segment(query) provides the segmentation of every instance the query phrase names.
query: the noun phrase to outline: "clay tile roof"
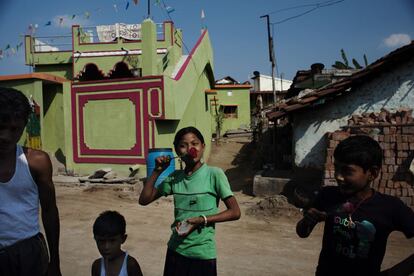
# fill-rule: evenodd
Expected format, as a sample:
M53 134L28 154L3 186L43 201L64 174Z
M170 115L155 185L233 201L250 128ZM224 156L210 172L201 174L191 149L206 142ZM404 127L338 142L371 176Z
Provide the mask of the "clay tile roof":
M291 112L300 110L313 105L327 103L328 97L332 99L343 94L352 93L352 88L366 81L374 78L388 69L400 64L407 62L414 57L414 41L411 41L411 43L396 50L383 57L361 70L356 72L349 77L315 90L301 98L292 99L284 103L280 103L273 107L266 115L271 120L275 120L286 115Z

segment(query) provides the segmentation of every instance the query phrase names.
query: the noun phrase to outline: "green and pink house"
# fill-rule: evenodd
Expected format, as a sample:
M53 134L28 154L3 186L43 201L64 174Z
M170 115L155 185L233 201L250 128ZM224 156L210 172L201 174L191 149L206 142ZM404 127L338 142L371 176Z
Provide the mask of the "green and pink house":
M0 76L0 86L13 87L20 90L35 101L40 107L41 144L43 149L65 165L66 169L79 174L85 174L102 167L110 167L122 174L127 173L129 165L140 164L144 169L149 148L171 148L174 135L178 129L191 125L200 129L205 136L207 145L206 158L210 155L211 138L216 129L215 116L216 105L225 113L222 131L250 124L250 108L249 95L250 85L216 85L214 80L213 51L207 29L203 31L196 44L188 55L183 54L182 30L175 28L173 21L156 24L151 19L145 19L142 23L126 26L126 30L120 30L118 24L100 29L99 39L96 38L94 31L80 26L72 26L71 49L63 50L39 42L39 37L25 36L25 63L33 68L33 73L18 75ZM144 174L146 170L140 169L140 175ZM24 136L21 143L25 143Z

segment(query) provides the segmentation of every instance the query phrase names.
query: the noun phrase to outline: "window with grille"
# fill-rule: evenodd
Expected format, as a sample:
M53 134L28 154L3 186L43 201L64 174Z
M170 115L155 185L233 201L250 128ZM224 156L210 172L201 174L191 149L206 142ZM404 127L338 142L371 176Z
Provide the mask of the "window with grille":
M238 106L236 105L222 105L221 104L220 109L223 113L224 114L224 118L238 118Z

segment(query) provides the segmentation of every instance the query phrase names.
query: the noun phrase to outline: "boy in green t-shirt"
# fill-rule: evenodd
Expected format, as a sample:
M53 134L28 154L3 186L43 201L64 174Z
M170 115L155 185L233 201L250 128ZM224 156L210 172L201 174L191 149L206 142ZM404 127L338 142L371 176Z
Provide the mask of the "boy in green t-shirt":
M166 156L156 157L156 167L146 182L138 202L142 205L147 205L162 196L174 195L174 211L175 219L171 226L172 234L169 242L164 270L164 275L217 275L216 260L215 229L215 223L240 219L240 210L237 202L231 190L226 176L220 168L211 167L201 162L205 146L204 139L201 133L195 127L186 127L177 132L174 141L175 150L186 165L184 170L176 171L169 176L155 189L154 184L159 176L168 166L171 159ZM218 204L221 199L227 207L225 211L218 213Z

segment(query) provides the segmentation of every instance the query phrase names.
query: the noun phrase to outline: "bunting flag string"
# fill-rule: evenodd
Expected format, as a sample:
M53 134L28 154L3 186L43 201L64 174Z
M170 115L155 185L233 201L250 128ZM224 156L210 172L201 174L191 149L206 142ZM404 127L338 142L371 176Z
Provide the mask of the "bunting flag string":
M175 9L170 6L166 6L168 7L165 7L167 13L169 14L175 11Z
M16 50L18 51L20 47L24 46L23 45L23 42L21 42L17 45L16 46Z
M61 16L56 19L47 20L42 26L45 27L57 26L61 27L65 26L64 22L65 23L69 21L69 20L73 21L77 18L82 17L87 20L92 16L91 12L87 11L83 11L85 12L77 14L73 13L74 14L66 16ZM16 54L23 45L23 42L21 42L12 47L10 43L6 45L6 47L2 49L0 47L0 60L5 57L9 57ZM26 34L33 36L37 31L40 25L36 24L29 24L27 28ZM117 14L118 12L118 4L123 3L120 1L116 2L111 5ZM128 10L130 6L130 1L126 1L125 10ZM135 6L139 5L139 0L131 0ZM173 7L168 7L168 10L170 13L174 11ZM101 7L97 9L93 10L93 12L97 12L101 11ZM160 3L160 0L156 0L156 2Z

